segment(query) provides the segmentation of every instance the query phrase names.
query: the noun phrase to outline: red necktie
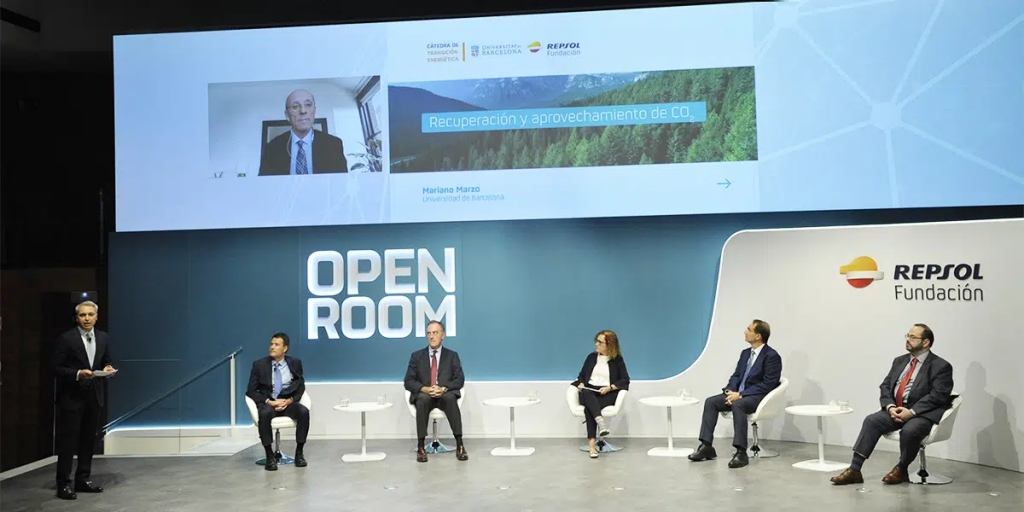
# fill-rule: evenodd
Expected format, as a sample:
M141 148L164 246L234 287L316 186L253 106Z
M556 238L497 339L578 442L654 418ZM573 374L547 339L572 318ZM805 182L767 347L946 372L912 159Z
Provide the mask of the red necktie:
M437 364L436 351L434 351L431 358L431 386L437 386Z
M903 407L903 399L904 393L910 381L918 362L917 358L912 358L910 367L903 379L901 381L897 390L896 397L896 403L897 407Z

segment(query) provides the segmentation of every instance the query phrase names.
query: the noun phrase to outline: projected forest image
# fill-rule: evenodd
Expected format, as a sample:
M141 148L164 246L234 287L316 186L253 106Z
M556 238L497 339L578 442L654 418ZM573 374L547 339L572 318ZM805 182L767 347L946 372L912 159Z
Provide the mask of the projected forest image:
M389 104L391 173L406 172L579 167L757 160L754 71L752 67L443 81L389 85ZM508 112L555 107L599 107L689 102L705 102L707 115L703 122L668 122L599 126L489 130L423 133L422 115L436 113Z

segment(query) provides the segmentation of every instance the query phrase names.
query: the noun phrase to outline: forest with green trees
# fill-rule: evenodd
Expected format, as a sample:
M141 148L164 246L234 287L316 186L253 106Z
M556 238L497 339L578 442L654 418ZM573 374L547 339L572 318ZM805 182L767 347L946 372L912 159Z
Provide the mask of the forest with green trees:
M561 105L567 107L599 106L706 101L707 117L705 123L675 123L518 130L433 134L430 148L416 155L413 162L392 164L392 172L419 170L443 171L608 166L646 164L739 161L757 160L754 71L752 67L653 72L639 81L577 101Z

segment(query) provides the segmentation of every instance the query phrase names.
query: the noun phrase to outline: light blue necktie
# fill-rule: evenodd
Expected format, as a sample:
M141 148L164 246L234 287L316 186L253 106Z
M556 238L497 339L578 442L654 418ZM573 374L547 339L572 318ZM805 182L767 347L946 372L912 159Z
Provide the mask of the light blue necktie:
M755 352L751 351L747 366L742 378L739 388L739 392L742 392L745 388L745 382L747 379L754 362L755 358Z
M307 163L306 154L304 148L304 141L300 140L298 142L297 140L298 148L296 155L296 174L309 174Z
M273 365L273 389L273 398L277 399L280 394L282 390L282 377L280 369L280 364L275 362Z

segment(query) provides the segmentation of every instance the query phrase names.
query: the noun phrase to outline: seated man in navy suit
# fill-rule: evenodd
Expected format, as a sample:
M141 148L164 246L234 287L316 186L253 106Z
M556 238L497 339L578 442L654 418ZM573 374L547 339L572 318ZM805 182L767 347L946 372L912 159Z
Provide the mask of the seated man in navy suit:
M715 429L720 412L731 411L735 430L733 442L736 451L728 464L729 468L739 468L748 465L747 445L748 415L754 413L763 398L780 384L782 365L781 356L767 344L770 334L770 327L768 323L755 318L745 331L745 341L751 346L742 352L735 371L722 393L707 398L705 402L699 439L701 444L694 453L687 457L692 461L702 461L716 458L717 454L712 445Z
M276 454L272 447L273 435L271 422L277 416L288 416L296 422L296 439L297 445L294 457L295 467L307 467L307 462L303 452L309 429L310 417L309 410L300 402L305 392L302 362L299 358L286 355L290 344L289 336L281 331L272 335L268 356L254 361L252 367L246 393L257 405L258 413L258 429L260 440L266 454L265 470L274 471L278 470Z

